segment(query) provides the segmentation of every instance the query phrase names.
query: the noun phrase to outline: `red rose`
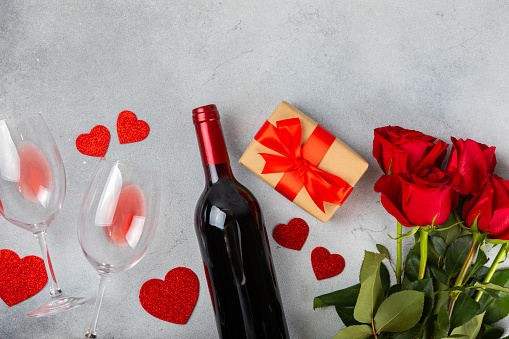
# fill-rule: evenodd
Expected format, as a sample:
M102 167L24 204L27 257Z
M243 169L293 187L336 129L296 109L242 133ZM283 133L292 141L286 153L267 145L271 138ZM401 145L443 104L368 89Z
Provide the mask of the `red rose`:
M486 145L478 143L470 139L465 140L451 137L453 146L447 166L447 170L457 172L461 177L459 188L459 193L463 195L476 194L484 185L488 179L488 176L493 173L496 164L495 147L489 147Z
M405 173L394 173L390 175L383 175L375 184L375 191L381 193L381 201L385 209L399 221L403 226L422 226L431 225L436 215L434 224L438 225L445 222L453 209L457 206L459 197L455 187L459 182L460 177L457 173L444 171L433 166L410 169Z
M387 126L378 128L374 130L373 155L377 160L381 168L386 174L404 172L411 168L420 167L435 166L440 167L446 154L447 144L439 139L435 144L436 138L417 131L405 129L398 126Z
M490 231L489 238L505 240L509 240L509 180L505 180L495 175L489 177L485 185L480 192L466 202L463 211L463 216L468 226L471 226L477 216L478 229L483 232Z

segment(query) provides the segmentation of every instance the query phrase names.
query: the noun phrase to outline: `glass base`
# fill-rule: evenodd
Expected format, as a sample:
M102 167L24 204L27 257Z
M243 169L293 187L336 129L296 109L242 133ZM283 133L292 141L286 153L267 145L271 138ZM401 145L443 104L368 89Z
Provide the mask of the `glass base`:
M97 338L97 337L96 333L91 333L90 330L85 334L85 338L93 338L93 339Z
M88 302L89 300L88 298L80 297L67 297L62 293L50 297L42 306L37 309L26 315L28 317L42 317L49 316L72 309L82 305Z

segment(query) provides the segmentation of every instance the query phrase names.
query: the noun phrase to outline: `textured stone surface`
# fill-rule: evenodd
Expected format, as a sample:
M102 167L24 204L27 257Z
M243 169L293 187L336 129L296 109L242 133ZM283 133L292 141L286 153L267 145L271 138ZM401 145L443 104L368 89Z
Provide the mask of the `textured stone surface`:
M284 249L270 239L276 270L292 339L331 338L342 326L333 309L312 310L312 297L356 283L364 249L375 250L375 242L385 244L393 254L396 246L386 235L395 233L395 220L385 212L372 188L381 172L371 154L373 128L391 124L419 130L447 141L451 135L498 146L498 175L509 179L509 66L509 3L503 0L429 1L420 3L401 0L301 1L105 1L21 1L5 0L0 2L0 117L41 112L54 135L66 167L68 186L64 207L49 231L48 240L54 267L61 287L71 295L95 296L99 277L85 259L75 236L81 201L97 160L76 151L75 138L100 123L109 128L112 135L107 157L160 169L163 177L162 210L156 237L147 255L137 266L115 278L107 290L98 330L101 338L216 338L217 333L193 224L194 205L203 187L203 176L191 118L192 108L213 102L219 106L235 175L259 198L269 233L273 227L294 217L304 218L311 228L307 242L300 252ZM288 101L343 139L372 165L343 207L326 225L312 219L236 162L262 123L282 100ZM169 324L147 314L137 301L141 284L151 278L163 279L169 270L180 265L196 271L201 285L197 306L186 325ZM0 338L78 338L85 333L93 308L91 304L53 318L31 319L23 317L47 298L47 291L11 308L0 302ZM318 245L345 256L346 266L341 275L317 282L311 267L310 253ZM149 137L142 142L120 145L116 133L116 117L122 110L130 110L152 127ZM9 248L21 255L39 255L37 243L31 234L0 219L0 248Z

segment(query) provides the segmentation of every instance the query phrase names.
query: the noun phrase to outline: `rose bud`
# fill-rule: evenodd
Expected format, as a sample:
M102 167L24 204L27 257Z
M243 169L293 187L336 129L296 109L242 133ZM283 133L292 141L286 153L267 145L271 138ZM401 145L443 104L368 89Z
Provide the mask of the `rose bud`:
M457 172L461 177L459 188L459 193L462 195L476 194L484 185L488 179L488 176L492 174L496 165L495 147L488 147L488 146L469 139L464 140L451 137L453 146L447 166L447 170Z
M463 216L467 226L471 227L477 217L478 229L482 232L490 232L487 237L492 239L509 240L509 180L505 180L495 175L488 178L484 187L475 195L465 203L463 210Z
M419 167L435 166L440 167L446 154L447 144L439 139L435 144L436 138L422 133L418 131L405 129L398 126L387 126L374 129L373 154L384 173L388 174L392 173L405 172L409 169Z

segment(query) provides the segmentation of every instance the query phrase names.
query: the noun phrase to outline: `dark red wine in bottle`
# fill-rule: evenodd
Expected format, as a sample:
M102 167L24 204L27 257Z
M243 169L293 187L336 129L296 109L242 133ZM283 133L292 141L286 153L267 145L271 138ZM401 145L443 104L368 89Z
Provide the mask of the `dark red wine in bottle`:
M220 339L276 339L289 337L266 232L258 203L252 194L234 178L231 169L217 109L214 104L193 109L193 121L195 126L206 179L206 186L197 204L195 216L195 228L200 248Z

